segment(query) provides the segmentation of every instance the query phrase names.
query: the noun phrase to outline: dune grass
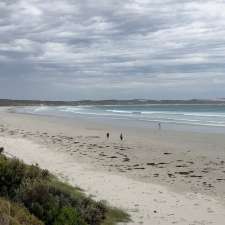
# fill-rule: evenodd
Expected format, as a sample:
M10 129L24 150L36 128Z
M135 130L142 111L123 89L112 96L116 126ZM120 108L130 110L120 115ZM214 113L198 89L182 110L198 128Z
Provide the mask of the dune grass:
M0 224L3 225L44 225L44 223L42 222L34 216L30 214L30 212L25 208L21 205L14 203L12 203L4 199L0 198Z
M100 224L103 225L114 225L118 223L125 222L129 222L130 220L130 218L128 214L122 210L121 210L117 208L113 208L109 206L108 206L104 221Z

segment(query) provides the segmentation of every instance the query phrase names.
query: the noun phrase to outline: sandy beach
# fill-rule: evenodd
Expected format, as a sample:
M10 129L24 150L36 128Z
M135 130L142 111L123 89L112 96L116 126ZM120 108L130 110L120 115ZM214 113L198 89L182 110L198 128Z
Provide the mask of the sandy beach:
M61 178L76 186L83 188L86 193L99 200L104 200L115 206L126 210L131 216L132 222L128 224L143 224L147 225L164 224L200 224L204 225L208 224L223 225L225 220L225 140L223 134L201 133L183 131L159 130L155 128L136 128L129 125L116 123L111 125L105 121L101 122L83 118L69 119L54 117L19 114L8 112L6 108L2 108L0 112L0 145L4 147L7 154L18 157L28 163L38 163L42 168L46 168ZM122 143L119 139L120 132L124 132L125 138ZM105 136L106 132L111 133L108 141Z

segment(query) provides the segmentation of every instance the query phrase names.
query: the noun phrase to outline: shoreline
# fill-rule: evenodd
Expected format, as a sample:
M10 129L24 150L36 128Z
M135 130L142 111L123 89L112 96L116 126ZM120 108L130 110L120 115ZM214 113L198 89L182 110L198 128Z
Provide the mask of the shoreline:
M137 128L141 129L146 128L144 129L158 130L158 123L161 123L163 130L167 131L178 132L197 133L220 134L225 134L225 128L224 124L220 124L215 125L198 123L199 124L193 123L194 124L188 123L190 124L174 121L162 121L161 119L155 120L150 120L142 118L136 118L128 117L120 115L92 114L85 114L80 113L74 114L63 114L63 112L43 113L36 113L28 112L21 110L23 111L14 112L18 114L31 115L43 117L51 117L74 120L72 119L88 120L91 122L99 122L109 126L117 126L123 124L126 128L130 128L134 129ZM84 107L86 106L81 106ZM25 107L20 107L23 108Z
M133 224L172 224L176 222L180 224L199 224L200 220L204 224L209 224L210 220L214 224L220 225L225 218L224 209L224 181L220 180L216 184L210 179L220 177L215 179L225 179L219 173L224 166L222 162L224 158L224 141L220 135L210 136L206 134L194 134L187 137L183 134L169 133L165 132L159 133L152 130L144 135L145 131L126 131L127 136L124 143L118 143L117 136L110 137L110 141L106 141L104 136L106 129L105 125L97 125L89 122L65 120L61 118L52 118L9 113L2 110L1 115L0 126L0 143L4 142L5 146L16 148L15 155L21 153L18 157L24 160L31 160L35 158L41 166L49 166L51 172L57 172L56 167L63 176L68 178L69 182L84 188L91 195L107 200L115 206L125 208L135 220ZM200 175L196 173L202 169L208 168L208 173L202 172ZM110 132L119 132L118 128L110 127ZM178 174L178 172L191 171L196 171L189 174ZM213 146L218 150L217 154L210 152ZM210 182L211 186L204 188L203 182ZM58 165L48 165L51 161L59 162ZM188 161L192 163L186 167Z

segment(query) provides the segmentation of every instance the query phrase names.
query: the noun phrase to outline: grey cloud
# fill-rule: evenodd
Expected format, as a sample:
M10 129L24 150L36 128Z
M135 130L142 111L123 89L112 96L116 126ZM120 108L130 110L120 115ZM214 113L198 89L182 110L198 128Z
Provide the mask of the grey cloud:
M219 97L225 93L221 84L224 84L225 38L225 3L221 0L192 0L188 1L180 0L127 0L123 1L115 0L100 0L96 1L88 0L55 0L51 1L37 0L3 0L0 4L0 96L23 98L28 94L34 98L53 98L58 99L89 98L103 98L106 94L101 97L102 91L107 91L107 97L115 97L122 98L133 97L176 98L178 89L183 98L193 97L193 93L198 97ZM4 88L10 84L15 83L11 93Z

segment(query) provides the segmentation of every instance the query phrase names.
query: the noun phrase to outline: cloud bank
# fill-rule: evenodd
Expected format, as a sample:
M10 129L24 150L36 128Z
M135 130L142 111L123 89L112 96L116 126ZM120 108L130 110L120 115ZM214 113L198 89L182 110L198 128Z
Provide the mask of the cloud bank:
M225 4L224 0L191 0L187 1L181 0L99 0L95 1L91 0L3 0L0 5L0 98L9 98L64 99L68 100L89 98L93 99L116 98L154 98L158 99L175 98L213 98L225 96Z

